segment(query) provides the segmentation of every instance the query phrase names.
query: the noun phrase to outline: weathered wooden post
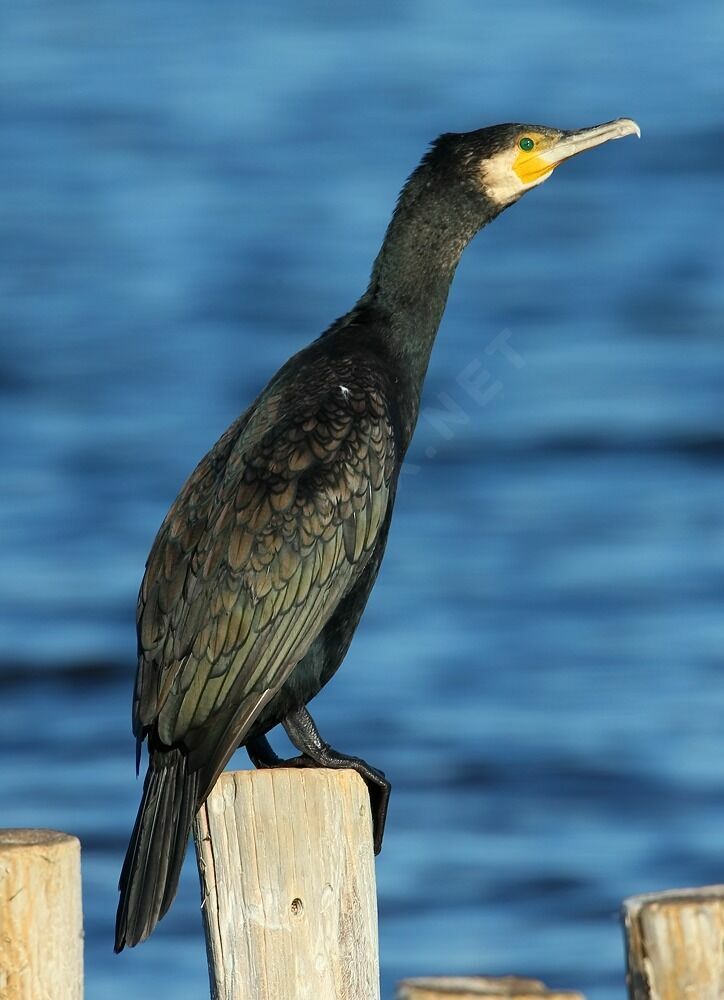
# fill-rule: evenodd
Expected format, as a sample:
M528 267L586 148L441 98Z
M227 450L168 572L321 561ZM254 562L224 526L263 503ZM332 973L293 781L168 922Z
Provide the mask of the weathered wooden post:
M0 998L7 1000L83 1000L83 941L80 864L80 845L77 838L50 830L10 829L0 831Z
M623 914L627 944L627 982L631 1000L721 1000L724 996L724 885L687 890L675 890L631 897L624 902Z
M194 832L202 891L202 906L213 1000L379 1000L379 982L376 891L368 790L358 775L351 771L277 769L223 773L197 818Z
M406 980L399 984L396 1000L584 1000L583 995L577 992L551 991L539 980L510 976L504 977L450 977L418 978Z

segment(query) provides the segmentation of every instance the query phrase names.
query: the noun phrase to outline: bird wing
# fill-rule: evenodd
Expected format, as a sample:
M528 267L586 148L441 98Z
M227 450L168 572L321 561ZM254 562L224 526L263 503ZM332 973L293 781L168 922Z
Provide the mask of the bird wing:
M288 381L283 378L264 393L253 409L228 430L188 480L161 527L150 554L138 601L139 664L134 703L134 731L141 739L151 730L164 745L186 747L191 768L204 767L209 788L263 707L277 692L326 623L343 595L360 575L378 536L394 491L395 444L383 375L369 364L317 359Z

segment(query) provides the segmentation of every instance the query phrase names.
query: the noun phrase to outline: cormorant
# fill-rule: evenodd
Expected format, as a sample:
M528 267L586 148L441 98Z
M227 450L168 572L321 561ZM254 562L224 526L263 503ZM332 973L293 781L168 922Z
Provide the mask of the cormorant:
M548 178L559 163L600 143L641 131L631 119L620 120L573 132L532 125L508 124L438 137L404 186L365 291L355 306L311 344L290 359L199 463L168 512L151 549L137 605L138 667L132 713L139 761L142 741L148 741L149 761L142 800L121 874L115 950L147 938L172 902L194 817L237 746L244 745L255 766L296 765L355 768L370 787L376 852L381 846L390 786L382 773L361 760L334 751L320 736L306 706L338 669L354 634L380 566L389 529L400 468L415 427L429 357L459 258L472 236L524 193ZM300 755L291 762L278 760L265 734L281 722Z

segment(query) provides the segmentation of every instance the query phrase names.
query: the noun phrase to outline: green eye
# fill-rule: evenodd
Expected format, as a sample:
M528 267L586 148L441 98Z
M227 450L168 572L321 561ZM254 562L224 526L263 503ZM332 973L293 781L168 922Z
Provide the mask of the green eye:
M529 151L533 149L535 145L535 143L533 139L529 137L523 137L519 143L521 150L525 151Z

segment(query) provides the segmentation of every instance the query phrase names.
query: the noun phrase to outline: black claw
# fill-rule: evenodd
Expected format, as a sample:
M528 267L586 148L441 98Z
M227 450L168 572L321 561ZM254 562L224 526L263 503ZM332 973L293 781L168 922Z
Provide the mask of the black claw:
M319 767L318 763L310 757L304 754L291 758L281 758L272 749L266 737L257 737L246 744L246 749L252 765L257 769L287 768L294 767Z
M383 772L373 767L360 758L347 756L336 751L325 745L324 752L318 757L318 765L340 769L351 769L356 771L365 782L368 790L373 827L373 842L375 856L381 852L387 813L391 789L391 783L387 781Z
M305 753L287 759L279 757L271 748L267 740L262 737L249 742L246 748L252 764L259 769L277 768L322 767L337 769L351 769L357 772L365 782L368 790L373 826L373 842L375 856L381 852L391 787L383 772L373 767L362 759L341 754L325 744L314 758Z
M277 766L291 768L315 768L320 767L318 763L310 757L305 754L300 754L300 755L290 758L285 759L279 758L279 763L274 766Z
M284 759L276 755L265 736L255 737L245 745L253 766L260 768L285 767L324 767L334 769L353 769L364 779L368 790L373 827L373 842L375 856L381 851L391 789L384 773L360 758L348 756L337 751L322 740L311 717L304 707L286 717L284 726L292 742L301 753L296 758Z
M270 768L283 765L284 763L273 750L265 736L258 736L248 741L245 745L250 760L254 767L258 769Z
M374 852L376 856L381 852L388 807L391 790L391 784L386 780L381 772L377 772L377 781L366 780L370 801L373 824L373 836Z

